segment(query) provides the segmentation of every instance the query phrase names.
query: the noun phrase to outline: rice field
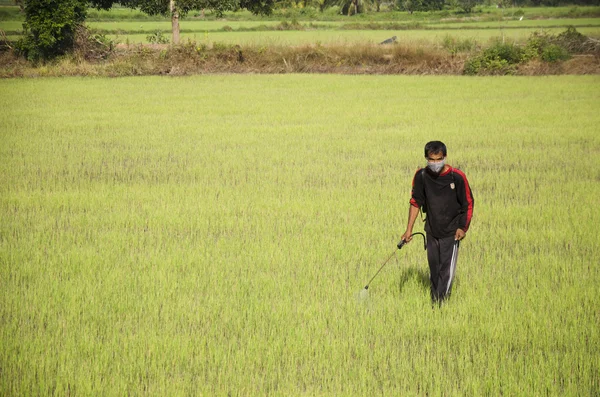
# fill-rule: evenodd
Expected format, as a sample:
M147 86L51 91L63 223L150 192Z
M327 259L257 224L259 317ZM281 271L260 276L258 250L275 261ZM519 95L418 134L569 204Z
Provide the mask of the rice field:
M508 18L500 21L459 20L383 20L376 21L362 20L300 21L306 30L279 31L271 30L282 22L271 20L182 20L180 26L182 39L200 42L215 42L245 45L305 45L318 43L327 44L353 44L369 42L376 43L395 35L402 41L436 43L448 36L460 39L469 39L484 43L493 38L501 37L520 42L525 41L533 32L542 30L554 34L564 31L567 26L573 26L584 35L600 39L600 18L532 19L521 20ZM167 20L148 20L117 19L97 21L91 20L86 23L88 27L105 34L110 38L120 43L148 43L148 35L159 31L170 40L171 22ZM358 26L377 23L383 26L390 23L404 24L408 27L418 22L418 27L398 30L345 30L344 26L352 22ZM0 22L0 30L5 31L9 40L17 40L22 30L22 21L6 20ZM126 10L114 10L110 12L123 12ZM233 31L223 31L224 27Z
M525 20L521 21L515 20L478 22L441 22L421 23L419 26L425 29L498 29L502 28L509 29L516 29L520 28L531 29L564 28L568 26L595 28L600 33L600 18L584 18L580 19ZM182 31L202 33L223 30L226 26L233 30L256 29L263 27L271 28L281 24L281 21L212 21L184 20L179 24ZM164 21L88 21L87 26L93 29L109 32L121 32L126 33L143 31L148 32L158 31L171 32L171 21ZM329 21L327 22L313 22L317 27L321 26L326 27L330 30L338 30L349 22ZM22 30L22 22L17 21L0 22L0 27L6 31L13 31ZM311 22L300 22L306 29L311 30ZM398 23L410 26L410 21L399 21ZM358 22L357 26L366 25L370 22ZM382 27L392 22L379 22Z
M597 166L600 84L598 76L522 77L446 77L287 75L217 75L188 77L17 79L0 81L0 342L0 395L300 395L597 395L600 391L599 233L600 172ZM357 295L395 246L405 227L412 174L423 162L422 145L437 138L449 145L449 163L465 171L475 196L474 220L460 251L454 295L444 307L432 309L428 293L426 256L419 242L404 247L371 284L368 302L357 301Z
M396 35L399 42L422 43L438 43L448 36L460 39L468 39L483 43L503 36L507 39L519 42L525 42L536 29L486 29L474 30L440 29L438 30L367 30L341 31L324 30L302 31L270 31L181 33L181 41L189 40L200 43L221 43L245 45L308 45L317 43L328 44L348 45L366 43L377 43ZM146 43L148 34L128 34L126 35L107 35L116 41L122 43ZM594 37L600 37L600 28L578 28L577 31L587 36ZM556 34L563 32L565 28L547 28L545 32ZM164 36L170 40L171 35L165 32Z

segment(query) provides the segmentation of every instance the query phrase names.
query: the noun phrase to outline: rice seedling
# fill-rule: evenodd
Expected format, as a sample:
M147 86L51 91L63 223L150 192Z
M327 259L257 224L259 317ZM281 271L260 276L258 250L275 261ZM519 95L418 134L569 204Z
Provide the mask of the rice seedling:
M0 322L0 392L4 395L59 394L204 395L369 395L514 394L597 395L600 369L598 239L600 175L594 161L600 147L598 102L600 81L597 76L528 78L293 75L217 75L189 77L20 79L0 81ZM441 139L449 146L449 163L467 172L476 200L472 226L461 248L454 294L446 306L432 311L428 294L426 257L419 243L411 243L390 260L370 289L366 308L355 296L394 248L405 225L412 175L423 164L422 147L429 139Z

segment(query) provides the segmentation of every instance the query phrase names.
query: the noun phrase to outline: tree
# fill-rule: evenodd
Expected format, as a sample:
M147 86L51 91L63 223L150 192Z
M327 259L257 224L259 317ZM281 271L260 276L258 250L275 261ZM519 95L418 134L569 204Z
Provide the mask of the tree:
M185 16L190 10L212 10L221 16L225 11L233 11L244 8L256 14L260 14L267 15L271 13L274 6L274 0L158 0L91 0L91 4L95 7L101 9L110 9L113 4L120 4L129 8L139 9L143 12L149 15L160 15L171 16L173 37L173 44L179 44L179 16Z
M422 10L423 7L422 0L397 0L397 4L399 8L409 12L411 14L413 14L413 12Z
M191 10L198 10L209 9L221 14L226 11L232 11L244 8L256 14L270 14L274 5L274 0L16 0L26 16L23 25L23 38L17 43L17 49L30 60L50 59L73 50L78 29L82 26L87 15L88 6L108 10L115 4L120 4L126 7L138 9L150 15L170 15L172 20L173 41L176 45L179 40L179 16L184 15Z
M381 3L374 0L326 0L325 3L324 8L332 6L339 6L342 12L343 13L349 16L364 12L366 9L377 8L377 4Z
M17 49L29 59L35 61L42 59L48 59L65 53L73 48L77 28L85 20L87 8L87 0L21 0L17 2L25 14L25 21L23 25L23 37L17 44Z
M457 3L460 8L466 13L471 13L472 9L478 5L481 4L481 0L458 0Z

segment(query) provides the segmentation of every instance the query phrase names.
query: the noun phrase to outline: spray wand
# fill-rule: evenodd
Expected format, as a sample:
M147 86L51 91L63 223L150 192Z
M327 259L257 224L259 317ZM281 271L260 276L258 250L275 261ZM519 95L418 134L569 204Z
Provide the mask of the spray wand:
M398 249L399 250L408 242L405 240L401 240L397 245L397 250L395 250L392 253L386 260L382 265L377 272L371 279L364 288L364 290L368 290L370 284L375 278L383 268L395 254ZM427 248L425 235L424 234L420 232L416 232L411 235L411 237L418 234L422 236L423 237L424 249L426 250Z

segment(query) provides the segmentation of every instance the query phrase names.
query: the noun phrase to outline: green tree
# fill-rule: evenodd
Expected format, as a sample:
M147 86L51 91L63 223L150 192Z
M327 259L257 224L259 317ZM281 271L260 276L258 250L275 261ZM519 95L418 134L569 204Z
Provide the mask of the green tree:
M29 59L34 61L51 58L65 53L72 49L78 26L82 24L86 16L87 0L23 0L18 2L26 16L23 25L23 37L17 44L17 49Z
M407 11L411 14L416 11L419 11L423 9L423 4L422 0L397 0L397 5L399 9Z
M471 13L472 9L478 5L482 4L482 0L458 0L457 3L460 8L466 13Z
M158 0L91 0L91 4L100 9L107 9L111 8L113 4L120 4L130 8L139 9L143 12L149 15L163 15L171 17L172 23L173 43L179 44L179 17L183 16L192 10L211 10L215 12L219 15L226 11L233 11L244 8L256 14L270 14L274 6L274 0Z
M172 20L173 36L173 42L177 44L179 40L179 16L184 15L191 10L209 9L221 14L226 11L231 11L245 8L256 14L270 14L274 5L274 0L117 0L16 0L26 16L23 25L23 37L17 45L17 49L30 60L36 61L42 59L46 60L66 53L73 50L78 28L84 24L88 6L108 10L116 3L131 8L138 9L150 15L170 15Z
M371 0L325 0L326 4L324 8L335 6L339 6L343 13L349 16L364 12L371 9L378 9L378 5L381 1Z

